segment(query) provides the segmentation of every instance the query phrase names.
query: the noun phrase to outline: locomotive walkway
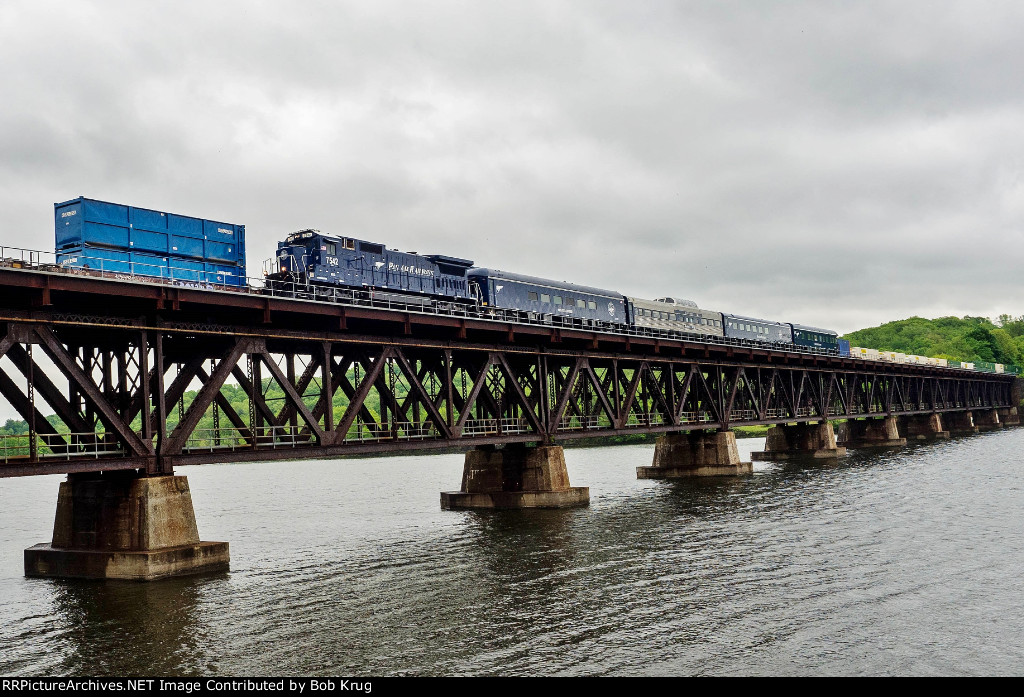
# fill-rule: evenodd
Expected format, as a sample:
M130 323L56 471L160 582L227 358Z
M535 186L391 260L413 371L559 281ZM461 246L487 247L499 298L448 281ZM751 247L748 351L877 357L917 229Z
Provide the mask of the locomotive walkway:
M227 543L200 543L185 477L174 476L174 466L221 462L314 458L389 451L468 447L461 491L441 494L445 508L585 505L590 492L570 485L559 442L576 438L641 433L660 433L652 466L637 468L639 477L733 475L751 471L737 456L733 426L771 424L763 459L840 456L847 445L897 447L910 438L935 438L1016 423L1022 388L1013 376L918 365L896 364L655 333L612 333L581 325L522 324L505 314L430 313L417 305L353 301L343 303L157 284L64 273L52 268L0 268L0 359L0 392L29 425L29 436L2 437L0 477L68 473L60 491L53 542L26 550L27 575L151 578L227 567ZM845 420L838 444L830 421Z

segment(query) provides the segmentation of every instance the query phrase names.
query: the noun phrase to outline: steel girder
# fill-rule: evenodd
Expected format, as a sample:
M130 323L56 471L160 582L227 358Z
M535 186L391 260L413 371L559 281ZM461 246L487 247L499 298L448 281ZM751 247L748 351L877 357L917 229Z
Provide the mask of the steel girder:
M1018 388L1011 377L940 369L911 372L892 365L864 361L857 369L774 364L754 361L627 355L601 352L405 341L367 337L317 338L162 327L77 325L73 323L9 322L0 335L0 395L28 422L29 436L0 436L0 476L125 469L169 474L175 465L231 461L311 458L373 452L519 442L551 442L572 438L926 413L1014 406Z

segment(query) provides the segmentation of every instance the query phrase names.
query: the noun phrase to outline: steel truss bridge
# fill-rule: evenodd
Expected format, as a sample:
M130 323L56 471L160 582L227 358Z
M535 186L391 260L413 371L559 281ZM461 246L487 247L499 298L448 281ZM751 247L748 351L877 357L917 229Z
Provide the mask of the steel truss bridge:
M437 315L415 308L323 302L59 273L54 270L0 268L0 393L29 425L29 434L0 436L0 476L138 469L150 474L170 474L175 466L219 462L315 458L364 453L533 442L549 443L576 438L885 416L957 412L1017 406L1021 397L1020 383L1012 376L926 366L885 363L731 343L703 343L693 338L607 333L590 328L516 323L508 317Z

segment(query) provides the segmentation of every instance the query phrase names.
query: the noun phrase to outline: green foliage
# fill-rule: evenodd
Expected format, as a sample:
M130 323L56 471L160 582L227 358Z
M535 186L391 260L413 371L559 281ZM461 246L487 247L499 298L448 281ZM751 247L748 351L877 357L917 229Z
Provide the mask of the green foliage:
M984 317L943 317L930 320L917 317L887 323L878 327L859 330L843 336L854 346L962 361L1000 363L1008 365L1024 365L1024 316L1016 318L1001 314L998 324Z
M20 435L27 434L29 430L27 422L23 420L18 421L13 419L8 419L4 425L0 429L0 435Z

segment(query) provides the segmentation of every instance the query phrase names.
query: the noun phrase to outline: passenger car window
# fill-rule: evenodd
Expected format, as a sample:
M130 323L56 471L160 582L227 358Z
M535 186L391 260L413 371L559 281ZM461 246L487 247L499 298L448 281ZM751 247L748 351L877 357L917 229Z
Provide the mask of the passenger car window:
M528 299L531 301L537 301L538 299L538 294L537 292L529 291L528 294Z
M550 295L548 294L541 294L540 298L542 303L550 303L551 299Z
M596 310L597 308L597 303L594 301L589 301L588 304L588 309L592 310Z
M553 296L554 305L562 305L562 297L557 295Z

